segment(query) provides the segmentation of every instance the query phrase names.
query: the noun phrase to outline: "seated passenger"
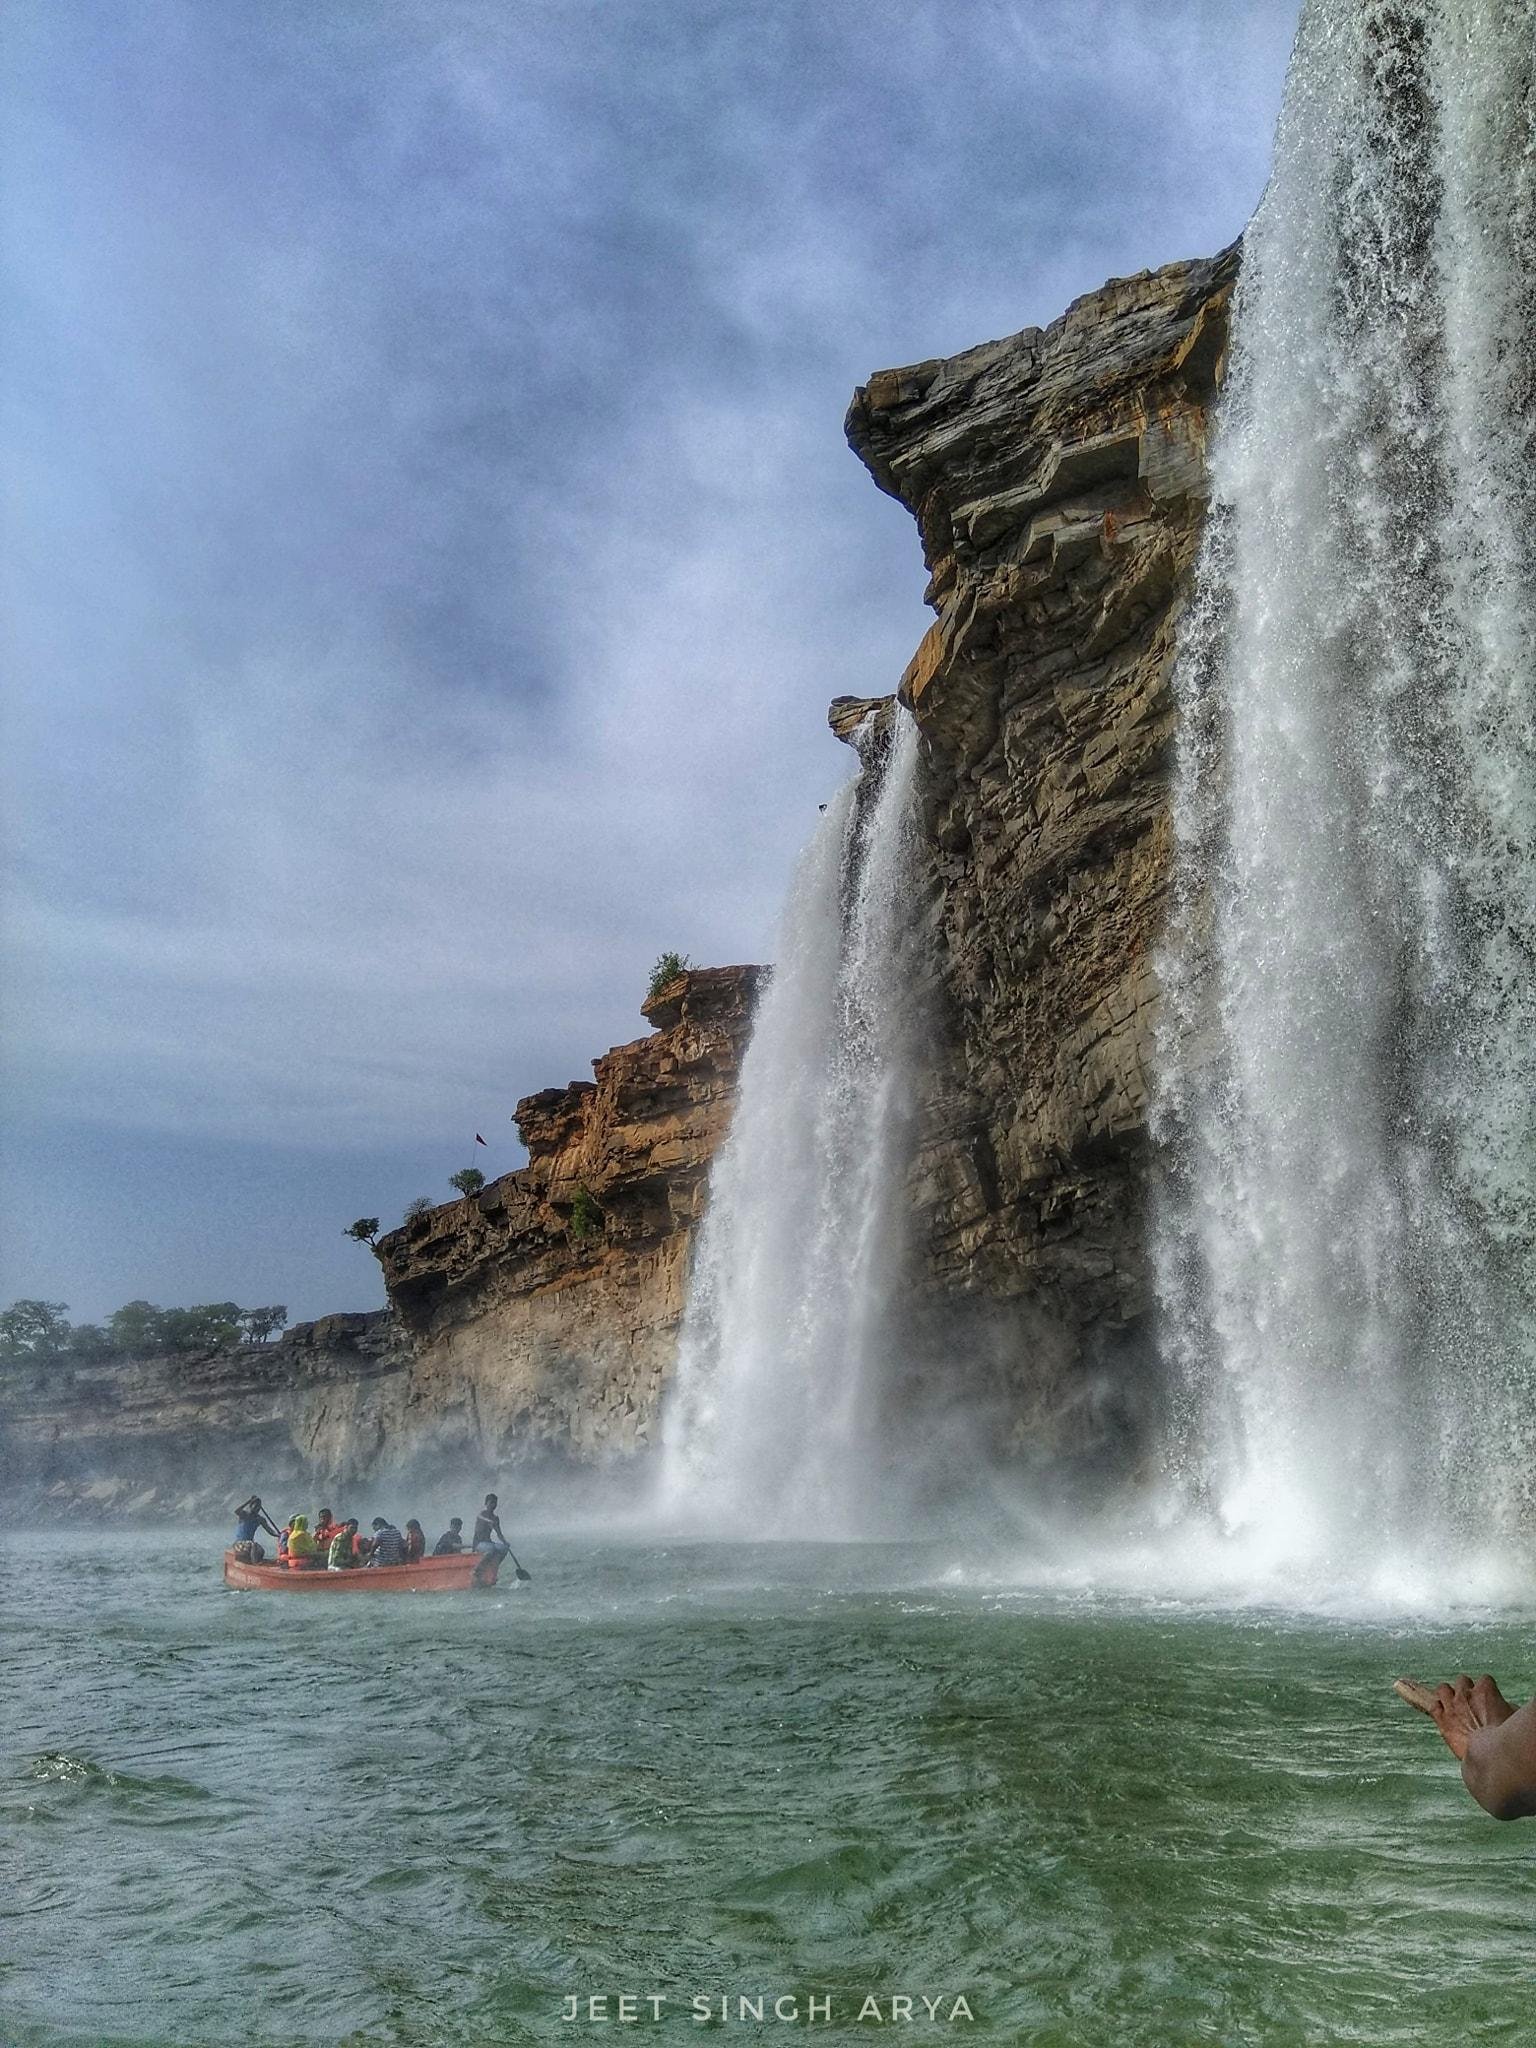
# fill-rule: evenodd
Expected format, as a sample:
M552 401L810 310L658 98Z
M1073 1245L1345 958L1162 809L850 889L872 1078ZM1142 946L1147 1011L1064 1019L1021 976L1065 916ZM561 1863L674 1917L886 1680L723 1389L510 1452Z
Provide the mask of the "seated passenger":
M425 1535L421 1524L416 1519L409 1519L404 1528L406 1561L414 1563L425 1555Z
M301 1513L293 1516L287 1536L287 1562L290 1569L313 1569L318 1562L320 1548L316 1536L308 1530L307 1516Z
M368 1560L369 1566L396 1566L406 1562L406 1543L401 1531L381 1518L374 1518L372 1525L373 1533Z
M327 1551L330 1543L341 1527L334 1519L332 1511L328 1506L320 1510L316 1520L313 1532L317 1545L323 1551Z
M448 1529L437 1541L434 1547L433 1556L439 1556L460 1554L465 1548L462 1533L462 1518L452 1517Z
M355 1519L350 1519L339 1527L330 1544L327 1555L328 1570L336 1571L352 1568L356 1561L355 1538L358 1525Z

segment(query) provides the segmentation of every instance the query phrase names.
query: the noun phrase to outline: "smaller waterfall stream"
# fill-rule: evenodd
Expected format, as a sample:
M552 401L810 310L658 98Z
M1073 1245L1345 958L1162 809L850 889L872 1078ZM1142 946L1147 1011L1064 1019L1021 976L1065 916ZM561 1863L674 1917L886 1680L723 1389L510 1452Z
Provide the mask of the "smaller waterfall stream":
M857 737L863 772L831 804L799 864L781 928L776 967L755 1022L730 1135L713 1168L663 1441L662 1507L668 1516L750 1536L856 1537L876 1528L881 1520L881 1393L894 1349L893 1312L902 1264L905 1162L912 1103L914 782L919 736L910 715L897 709L892 724L872 716Z

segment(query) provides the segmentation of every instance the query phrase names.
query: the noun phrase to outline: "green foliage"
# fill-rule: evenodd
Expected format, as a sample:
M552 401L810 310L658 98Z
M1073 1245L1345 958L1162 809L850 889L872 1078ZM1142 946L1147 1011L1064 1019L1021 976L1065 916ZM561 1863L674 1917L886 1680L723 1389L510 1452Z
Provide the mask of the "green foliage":
M68 1353L72 1359L85 1361L98 1360L112 1355L116 1348L107 1329L96 1324L77 1325L69 1332Z
M364 1217L356 1220L345 1230L344 1234L358 1241L372 1245L379 1229L380 1219L376 1217Z
M243 1331L250 1342L263 1345L288 1323L288 1312L285 1305L273 1305L266 1307L242 1311L240 1320Z
M478 1168L472 1166L456 1173L450 1177L449 1184L465 1196L471 1196L481 1191L485 1185L485 1174Z
M21 1298L0 1313L0 1358L8 1361L41 1360L59 1357L69 1348L70 1326L65 1318L68 1305Z
M242 1333L242 1311L234 1301L161 1310L159 1326L159 1350L171 1352L189 1352L228 1348L238 1343Z
M569 1222L569 1233L573 1241L579 1242L601 1232L604 1222L603 1211L585 1185L578 1185L572 1207Z
M244 1337L263 1343L288 1320L285 1306L243 1310L231 1301L165 1309L140 1298L115 1311L104 1326L86 1324L72 1328L64 1318L65 1305L23 1300L0 1312L0 1361L38 1361L60 1357L79 1362L121 1356L147 1356L208 1351L231 1347Z
M163 1311L146 1300L137 1299L116 1310L108 1319L107 1327L110 1344L115 1351L130 1355L147 1355L161 1349Z
M651 971L646 1001L653 1000L668 983L687 970L692 964L688 957L670 949L660 955Z
M410 1202L405 1211L405 1218L407 1222L431 1212L436 1205L429 1197L423 1196L414 1199Z

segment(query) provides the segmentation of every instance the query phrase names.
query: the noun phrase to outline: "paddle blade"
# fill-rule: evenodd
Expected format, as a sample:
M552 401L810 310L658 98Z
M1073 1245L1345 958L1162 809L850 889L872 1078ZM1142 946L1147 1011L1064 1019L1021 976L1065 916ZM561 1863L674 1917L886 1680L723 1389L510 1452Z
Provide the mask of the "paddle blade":
M530 1583L532 1574L520 1566L516 1567L516 1577L519 1582L526 1583Z

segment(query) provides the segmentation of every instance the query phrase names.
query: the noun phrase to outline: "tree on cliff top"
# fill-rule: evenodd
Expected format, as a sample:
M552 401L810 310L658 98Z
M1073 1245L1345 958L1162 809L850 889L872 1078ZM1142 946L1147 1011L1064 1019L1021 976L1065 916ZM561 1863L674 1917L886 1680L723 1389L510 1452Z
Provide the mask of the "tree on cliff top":
M646 1001L653 1000L669 982L686 971L692 964L688 956L669 949L660 955L651 971Z
M21 1298L0 1313L0 1357L8 1361L57 1357L67 1350L71 1331L66 1315L68 1305Z
M449 1184L466 1197L476 1194L485 1187L485 1177L482 1171L472 1166L450 1176Z
M372 1246L379 1228L380 1219L376 1217L369 1218L365 1217L356 1220L344 1231L345 1235Z
M113 1312L108 1318L107 1327L112 1347L119 1352L131 1355L146 1355L161 1348L163 1311L146 1300L136 1299Z
M256 1344L263 1345L288 1323L288 1312L285 1305L274 1305L245 1311L241 1314L241 1323L247 1337Z
M64 1319L66 1305L21 1299L0 1313L0 1361L64 1358L78 1362L119 1356L142 1357L230 1348L244 1335L262 1344L288 1321L286 1308L281 1305L245 1311L230 1301L165 1309L140 1298L113 1312L105 1327L89 1323L73 1327Z
M239 1342L243 1313L236 1302L227 1301L159 1311L157 1350L189 1352L229 1348Z

